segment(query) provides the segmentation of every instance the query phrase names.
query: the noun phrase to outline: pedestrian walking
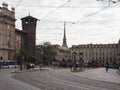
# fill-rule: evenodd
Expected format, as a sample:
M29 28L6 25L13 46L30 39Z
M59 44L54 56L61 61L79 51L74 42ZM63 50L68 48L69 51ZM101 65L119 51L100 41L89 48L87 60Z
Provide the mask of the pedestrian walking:
M70 71L72 71L72 62L70 65Z
M39 64L39 68L41 72L42 70L42 64Z
M106 70L106 72L108 72L109 66L109 62L106 62L105 66Z
M76 62L73 62L73 63L72 67L74 72L76 72L77 68L77 66Z

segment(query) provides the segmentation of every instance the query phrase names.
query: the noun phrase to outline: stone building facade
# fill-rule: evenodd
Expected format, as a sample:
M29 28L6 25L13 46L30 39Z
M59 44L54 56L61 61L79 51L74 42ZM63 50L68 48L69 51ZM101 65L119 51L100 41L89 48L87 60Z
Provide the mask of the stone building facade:
M37 19L29 15L28 16L21 19L22 21L22 29L24 30L20 30L16 28L15 27L15 20L16 22L15 15L15 10L12 6L11 10L8 9L8 4L3 2L2 7L0 7L0 59L1 59L4 61L17 59L15 58L17 53L19 53L19 51L21 48L21 47L25 49L30 53L33 55L35 55L36 45L36 29Z
M117 62L115 63L120 62L120 57L119 59L120 53L120 40L119 43L113 44L91 44L77 45L78 46L73 45L71 49L71 54L74 58L75 55L76 60L79 61L80 61L81 56L80 53L82 53L82 58L84 62L90 62L94 61L100 63L105 63L107 61L111 63L115 62ZM74 55L72 54L77 53Z
M16 22L15 15L15 9L13 8L10 9L12 10L8 10L8 6L5 2L4 4L3 2L2 7L0 7L0 57L4 60L9 60L13 59L15 50L15 20Z
M16 58L16 54L17 56L20 52L22 46L23 48L23 37L21 37L26 35L26 33L21 30L20 30L16 28L15 29L15 60Z

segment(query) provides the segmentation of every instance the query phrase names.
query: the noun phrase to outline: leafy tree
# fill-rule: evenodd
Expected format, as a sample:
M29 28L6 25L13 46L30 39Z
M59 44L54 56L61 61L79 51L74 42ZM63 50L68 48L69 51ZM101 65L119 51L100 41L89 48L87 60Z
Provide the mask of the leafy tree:
M36 60L35 56L34 56L26 50L25 49L21 49L23 50L20 50L17 56L17 58L18 62L31 63L35 63Z
M36 59L35 63L38 64L42 63L42 56L40 54L36 54L35 60Z
M56 53L53 46L52 46L50 42L46 42L43 44L42 51L42 56L41 54L42 59L42 63L45 65L51 64L55 57Z

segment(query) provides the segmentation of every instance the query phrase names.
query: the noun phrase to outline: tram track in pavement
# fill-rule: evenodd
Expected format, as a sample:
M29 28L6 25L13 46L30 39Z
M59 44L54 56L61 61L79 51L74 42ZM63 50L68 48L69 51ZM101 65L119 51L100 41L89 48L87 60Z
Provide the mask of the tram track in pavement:
M25 80L22 80L25 82L40 88L44 90L105 90L103 89L110 90L119 90L120 87L119 84L118 84L107 82L96 80L94 80L90 79L77 76L75 76L69 73L64 72L64 69L62 73L59 68L58 72L57 70L49 70L45 72L38 71L36 72L31 72L31 76L30 73L25 73L20 76L25 76L21 78L25 78ZM111 87L112 86L114 87Z

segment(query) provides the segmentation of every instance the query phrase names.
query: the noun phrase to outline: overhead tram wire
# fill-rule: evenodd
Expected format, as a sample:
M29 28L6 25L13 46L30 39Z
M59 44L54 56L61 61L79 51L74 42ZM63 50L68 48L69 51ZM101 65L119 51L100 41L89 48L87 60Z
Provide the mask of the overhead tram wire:
M94 23L107 22L111 22L115 21L120 22L120 19L113 19L109 20L97 20L86 22L88 21L75 22L74 21L75 24L80 23ZM42 31L40 32L45 32L49 30L51 31L52 30L63 30L63 28L39 28L37 29L42 29ZM58 23L63 23L63 21L55 21ZM51 22L52 22L52 21L51 20ZM43 31L43 30L44 30L45 31Z
M62 7L67 7L67 8L70 8L70 7L73 8L72 6L64 6L70 2L70 0L68 0L67 2L60 6L41 6L41 7L56 7L57 9L49 13L40 19L38 20L43 20L46 17L57 11L57 10L59 10L60 8L62 8ZM89 18L89 17L93 16L101 12L101 11L103 11L109 8L110 6L107 6L107 7L102 8L101 10L99 10L85 17L85 18ZM21 2L22 2L22 0L19 1L18 6L20 5ZM78 8L78 6L75 7L75 8ZM81 8L84 8L84 7L81 7ZM118 3L118 2L117 2ZM31 5L30 6L31 6ZM86 8L86 7L85 7ZM92 8L92 7L91 8Z
M48 16L54 13L61 8L70 2L72 0L68 0L68 1L57 8L56 10L52 11L40 19L37 20L40 21L47 17ZM15 8L19 7L22 1L23 0L20 0L17 7Z
M24 4L20 5L23 0L20 0L19 2L15 4L14 2L14 5L19 6L32 7L38 7L51 8L59 8L61 6L48 5L38 5L28 4ZM65 6L64 3L62 7L65 8L97 8L102 6L89 7L83 6ZM71 2L71 0L68 0L67 3ZM105 6L104 5L104 7L105 7Z
M39 32L45 32L46 31L47 33L48 29L50 31L59 30L63 30L65 28L37 28L43 30Z
M103 8L102 9L95 12L85 17L86 18L88 18L97 14L109 8L114 7L112 6L107 6ZM120 4L119 2L116 2L116 4ZM113 5L114 5L114 4L113 3Z
M70 2L67 2L65 3L57 8L57 9L51 12L45 16L41 19L39 20L42 20L46 17L50 15L58 10L63 7L66 7L64 6ZM98 11L93 13L86 17L84 18L88 18L97 14L102 11L107 9L111 7L108 6L106 7L105 7ZM90 22L94 23L92 22L97 22L108 21L112 21L110 20L101 20L99 21L90 21ZM62 22L63 23L65 21L48 21L51 22L57 22L61 23ZM86 21L82 21L80 22L74 22L77 23L85 23ZM118 20L113 20L116 21L120 21ZM120 3L119 2L119 4L120 4ZM20 5L20 4L19 3L19 5ZM112 7L113 7L113 6L112 5ZM47 30L47 29L46 28L46 30ZM88 21L87 21L87 22L88 22Z
M25 7L44 7L44 8L59 8L60 6L54 6L54 5L33 5L33 4L22 4L22 5L20 5L23 0L20 0L18 3L14 3L14 5L16 5L18 8L19 6L25 6ZM64 6L62 6L63 8L97 8L102 6L95 6L95 7L86 7L86 6L66 6L64 5ZM114 4L120 2L120 1L115 2ZM68 0L68 2L71 2L71 0ZM103 7L106 7L106 6L103 6ZM113 1L112 1L113 2ZM12 2L11 3L12 3ZM12 5L12 4L11 4Z
M16 6L16 11L18 7L19 7L23 0L19 0L19 1Z
M55 10L49 13L40 19L38 20L40 21L47 17L48 16L54 13L61 8L70 2L72 0L68 0L67 2L60 6Z
M81 19L86 19L95 15L103 11L112 7L112 8L116 6L113 4L115 6L107 6L103 8L102 9L95 12ZM87 23L91 22L91 21L89 21L90 22L87 21L77 21L74 23L83 23L87 22ZM119 2L120 2L119 0L117 3L116 1L116 5L119 4L120 4ZM112 21L110 20L102 20L105 21ZM118 20L113 20L116 21L120 21ZM97 22L96 21L92 21L92 22ZM98 20L98 22L99 22L99 21ZM100 22L101 22L101 21L100 20Z
M44 5L32 5L28 4L24 4L19 6L28 7L37 7L50 8L59 8L61 6L57 6L47 5L48 6ZM60 8L97 8L102 6L100 6L90 7L84 6L63 6ZM17 3L16 6L18 5ZM105 7L105 6L104 5L104 7Z
M105 6L107 7L102 8L102 9L95 12L89 15L82 19L85 19L95 15L109 8L114 7L116 6ZM83 21L79 22L74 22L77 23L85 23L86 21L81 22ZM120 4L119 2L116 2L116 5L119 4ZM110 21L108 20L102 20L105 21ZM120 20L116 20L114 21L118 21ZM58 22L62 22L64 21L60 21ZM97 21L93 21L91 22L95 22ZM64 6L63 4L62 8ZM113 3L113 5L114 5L114 4ZM60 8L59 7L59 9L60 9ZM87 22L88 22L88 21L87 20ZM100 22L101 22L101 21L100 20Z
M40 21L47 17L48 16L54 13L61 8L70 2L70 0L67 1L67 2L60 6L55 10L52 11L40 19Z

